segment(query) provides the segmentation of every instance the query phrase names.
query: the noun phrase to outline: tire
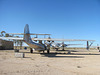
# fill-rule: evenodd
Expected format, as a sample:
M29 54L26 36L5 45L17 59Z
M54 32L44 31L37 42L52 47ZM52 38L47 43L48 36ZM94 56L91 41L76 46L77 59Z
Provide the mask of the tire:
M50 52L50 50L47 50L48 55Z
M14 52L19 52L19 50L15 49Z
M34 50L30 49L30 53L33 53L33 51Z

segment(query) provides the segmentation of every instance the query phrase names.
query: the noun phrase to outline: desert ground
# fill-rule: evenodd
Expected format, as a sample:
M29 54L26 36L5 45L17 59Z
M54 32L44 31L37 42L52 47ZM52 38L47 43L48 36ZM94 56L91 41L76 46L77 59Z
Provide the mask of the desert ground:
M52 50L50 54L44 53L41 52L41 53L35 51L34 53L30 53L30 51L28 50L20 50L19 52L26 54L24 58L17 58L16 59L14 50L0 50L0 75L100 75L100 52L97 50L89 50L91 51L83 50L77 50L70 53L72 54L68 54L68 52L66 51L54 51Z

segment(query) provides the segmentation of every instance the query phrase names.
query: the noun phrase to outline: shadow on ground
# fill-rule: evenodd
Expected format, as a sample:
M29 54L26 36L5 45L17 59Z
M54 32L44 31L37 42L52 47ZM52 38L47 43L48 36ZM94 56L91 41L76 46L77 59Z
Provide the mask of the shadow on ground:
M59 58L84 58L84 56L65 56L68 54L64 53L49 53L51 54L44 53L40 53L42 57L49 57L54 58L52 57ZM57 55L60 54L59 56Z
M84 51L83 53L84 49L80 54L80 50L69 50L61 51L63 50L60 50L56 51L52 52L52 50L48 55L46 51L46 53L40 52L40 53L36 51L32 53L28 52L22 52L25 53L29 53L34 55L35 54L41 54L42 57L47 57L54 58L52 57L59 58L84 58L84 56L77 56L80 55L100 55L99 51L98 53L92 53L88 51L84 53ZM69 52L69 53L68 54L68 52ZM70 54L70 52L71 52L71 53Z

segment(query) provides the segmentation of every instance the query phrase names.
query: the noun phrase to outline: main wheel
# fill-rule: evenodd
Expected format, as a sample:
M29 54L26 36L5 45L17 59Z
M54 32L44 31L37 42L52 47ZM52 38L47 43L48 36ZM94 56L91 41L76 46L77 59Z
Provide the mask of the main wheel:
M68 54L71 54L71 51L68 51Z
M58 51L58 48L56 48L56 51Z
M43 49L43 53L45 53L45 51Z
M19 52L19 50L17 49L15 49L14 52Z
M50 50L47 50L48 55L50 52Z
M30 53L33 53L33 51L31 47L30 49Z

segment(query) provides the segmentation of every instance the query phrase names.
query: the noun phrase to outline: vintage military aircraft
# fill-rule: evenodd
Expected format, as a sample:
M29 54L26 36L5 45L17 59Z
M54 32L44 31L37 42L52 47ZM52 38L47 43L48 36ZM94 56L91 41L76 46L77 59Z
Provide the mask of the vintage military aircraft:
M30 49L31 47L31 53L33 49L34 50L41 51L47 50L47 53L51 52L50 51L50 46L54 46L55 48L58 47L63 46L64 47L69 45L62 43L54 43L54 41L64 41L62 42L67 41L87 41L87 51L91 45L92 45L95 40L87 40L73 39L53 39L49 37L50 38L37 38L38 35L46 35L50 36L50 34L34 34L29 32L29 26L27 23L24 29L24 33L9 33L7 34L20 35L24 35L24 37L23 38L17 37L0 37L0 39L6 39L17 40L21 41L20 40L24 41L28 46L29 44ZM36 37L35 38L31 38L30 34L31 35L36 35ZM45 42L44 43L44 44L41 42L43 41L47 41ZM38 43L34 41L40 41ZM91 43L89 45L89 42L93 42Z

